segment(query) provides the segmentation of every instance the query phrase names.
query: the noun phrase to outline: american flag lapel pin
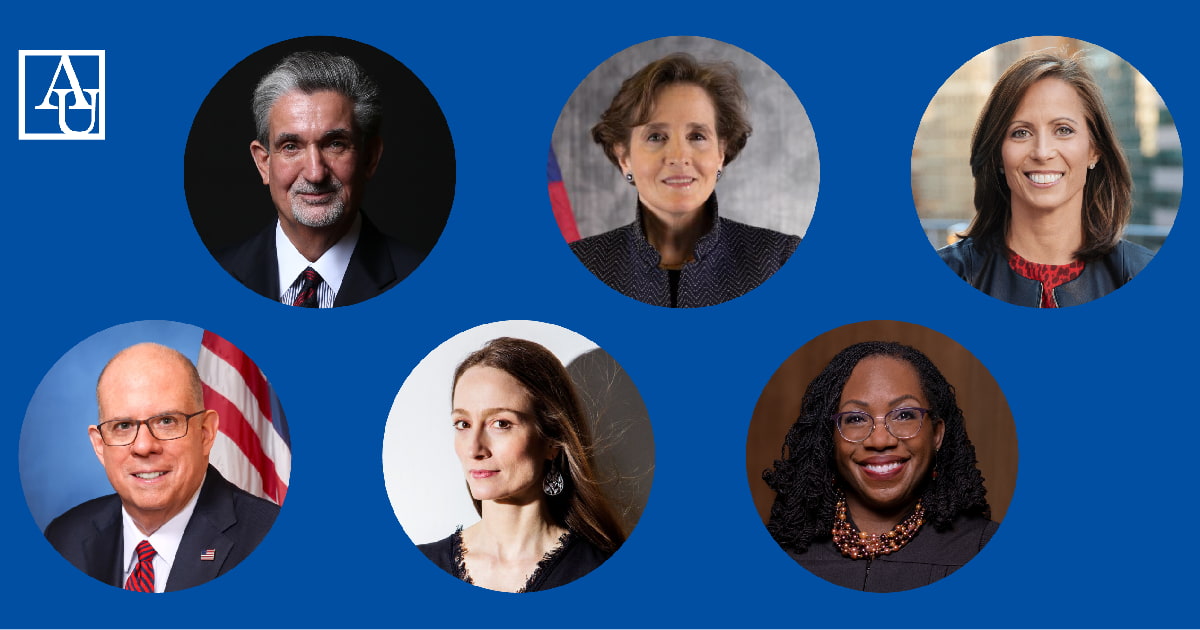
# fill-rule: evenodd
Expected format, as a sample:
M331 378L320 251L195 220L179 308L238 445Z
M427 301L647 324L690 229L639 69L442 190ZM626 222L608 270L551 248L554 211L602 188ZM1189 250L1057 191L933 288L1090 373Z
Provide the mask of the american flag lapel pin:
M215 549L208 549L200 554L200 561L215 561Z

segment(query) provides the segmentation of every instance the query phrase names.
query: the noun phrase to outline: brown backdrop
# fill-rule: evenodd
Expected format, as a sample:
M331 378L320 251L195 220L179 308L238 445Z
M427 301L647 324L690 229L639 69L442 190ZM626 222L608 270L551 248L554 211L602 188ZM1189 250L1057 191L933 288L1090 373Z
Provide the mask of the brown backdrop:
M857 342L877 340L899 342L916 348L926 354L956 389L957 401L964 413L967 433L975 447L994 521L999 522L1003 519L1015 488L1018 454L1015 426L1004 395L986 368L967 350L945 335L921 326L898 321L870 321L843 326L817 337L792 354L780 367L766 385L753 413L747 440L747 473L752 496L761 519L766 524L775 493L768 488L761 475L780 455L785 434L799 415L803 393L811 381L839 351Z

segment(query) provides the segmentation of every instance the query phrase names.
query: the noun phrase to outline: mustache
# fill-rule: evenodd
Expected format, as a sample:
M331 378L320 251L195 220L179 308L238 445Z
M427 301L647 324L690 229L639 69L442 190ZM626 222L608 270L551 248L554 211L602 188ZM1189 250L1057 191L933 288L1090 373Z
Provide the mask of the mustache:
M314 183L301 179L294 183L290 190L294 194L323 194L341 191L343 184L335 178L326 182Z

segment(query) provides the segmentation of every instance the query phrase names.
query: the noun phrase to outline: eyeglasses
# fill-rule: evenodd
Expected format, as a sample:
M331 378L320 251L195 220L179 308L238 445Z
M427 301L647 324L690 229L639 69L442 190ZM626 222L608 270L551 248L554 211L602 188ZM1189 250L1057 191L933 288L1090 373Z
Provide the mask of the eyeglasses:
M929 413L928 409L913 407L905 407L892 410L882 417L878 417L859 411L842 412L833 415L833 419L842 438L851 443L861 443L870 437L875 428L875 421L882 419L887 431L897 439L909 439L916 436L921 430L925 416Z
M123 419L107 421L99 424L98 428L104 444L108 446L125 446L133 443L136 439L141 425L146 425L152 436L157 439L163 441L179 439L186 436L190 419L207 411L202 410L192 414L174 413L169 413L156 416L143 420Z

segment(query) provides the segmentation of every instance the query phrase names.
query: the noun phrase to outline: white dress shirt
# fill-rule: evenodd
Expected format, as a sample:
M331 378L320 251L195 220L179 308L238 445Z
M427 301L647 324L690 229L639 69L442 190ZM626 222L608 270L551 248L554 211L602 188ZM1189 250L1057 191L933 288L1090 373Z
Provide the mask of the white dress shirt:
M300 253L287 237L277 219L275 235L280 289L279 301L291 305L299 293L303 280L301 275L307 267L311 267L321 276L322 281L318 286L318 302L320 308L331 308L342 283L350 260L360 235L362 219L360 214L356 214L353 222L346 234L315 261L310 262Z
M152 560L155 575L154 588L156 593L163 593L183 535L196 506L200 491L199 488L180 513L170 519L151 535L147 536L140 531L127 511L122 505L122 519L123 547L126 560L121 584L122 588L136 567L138 559L136 549L137 545L144 540L148 541L157 553Z

